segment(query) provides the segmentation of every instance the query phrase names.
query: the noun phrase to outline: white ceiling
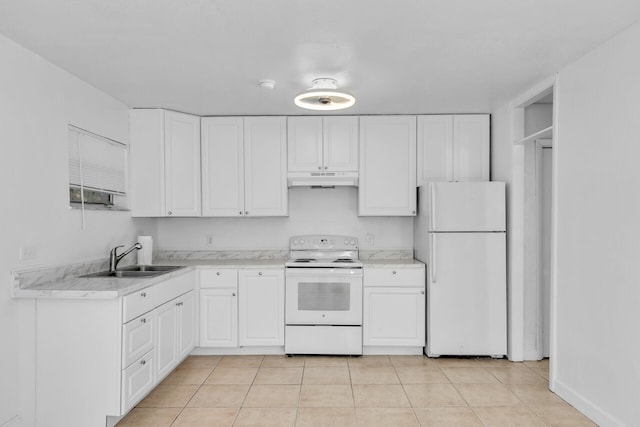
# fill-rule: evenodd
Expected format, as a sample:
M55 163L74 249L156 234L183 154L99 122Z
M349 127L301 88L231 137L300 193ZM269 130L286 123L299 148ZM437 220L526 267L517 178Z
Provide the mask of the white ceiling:
M0 0L0 32L132 107L160 107L202 115L313 114L294 106L292 98L318 77L331 77L357 96L356 106L342 113L354 114L488 112L602 43L640 18L640 0L399 0L387 1L351 0ZM257 86L260 79L273 79L278 83L273 91Z

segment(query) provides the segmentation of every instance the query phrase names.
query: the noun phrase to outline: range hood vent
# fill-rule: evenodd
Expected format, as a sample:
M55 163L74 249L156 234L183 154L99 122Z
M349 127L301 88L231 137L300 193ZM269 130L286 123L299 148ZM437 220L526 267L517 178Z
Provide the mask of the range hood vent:
M299 186L311 186L315 187L320 186L332 187L337 186L358 186L358 172L290 172L288 175L288 187Z

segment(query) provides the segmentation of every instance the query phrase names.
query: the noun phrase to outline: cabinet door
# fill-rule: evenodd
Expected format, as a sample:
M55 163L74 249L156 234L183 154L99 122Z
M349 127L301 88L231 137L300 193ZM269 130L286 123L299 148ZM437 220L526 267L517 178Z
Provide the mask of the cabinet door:
M264 269L266 270L240 270L239 275L239 342L240 346L251 346L284 345L284 270Z
M330 171L358 171L358 117L349 116L339 117L323 117L323 159L324 169Z
M178 320L177 359L181 360L188 355L195 345L196 323L196 312L194 291L191 291L186 294L178 298L177 314Z
M177 361L177 335L178 331L177 327L176 300L172 300L158 307L156 312L157 314L156 320L157 324L156 353L157 379L160 380L173 370Z
M166 216L201 216L200 139L200 118L195 116L175 112L165 111L165 176Z
M203 216L226 217L244 215L244 182L243 119L236 117L204 117L202 121L202 202Z
M489 115L484 114L482 115L458 115L454 116L453 127L453 164L454 172L453 181L489 181L490 177L490 124Z
M286 117L246 117L244 121L245 192L245 215L254 216L287 216L288 212L287 163Z
M363 325L363 345L380 346L414 346L423 347L425 343L425 293L424 288L410 287L406 288L394 287L364 287Z
M322 170L322 142L323 138L322 134L323 128L322 121L322 117L287 117L288 171L295 172L317 172Z
M417 117L418 130L417 145L418 162L417 171L418 171L417 182L418 186L425 185L429 182L434 181L453 181L453 125L454 117L451 115L430 115Z
M238 310L237 291L234 287L224 289L205 289L200 291L200 347L237 347L238 343Z
M129 179L131 215L135 217L157 217L166 215L165 202L165 181L164 166L165 162L164 139L164 111L160 109L131 109L130 114L130 134L129 159L131 164Z
M360 139L359 210L359 216L412 216L416 214L416 163L415 159L416 141L416 116L384 116L378 117L368 116L360 118Z

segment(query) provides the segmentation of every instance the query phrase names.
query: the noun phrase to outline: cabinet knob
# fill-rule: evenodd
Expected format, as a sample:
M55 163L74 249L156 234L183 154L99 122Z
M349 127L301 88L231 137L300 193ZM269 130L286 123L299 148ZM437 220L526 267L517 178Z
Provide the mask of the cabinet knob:
M263 273L262 272L258 272L258 275L261 276L262 276Z
M318 170L321 170L323 168L320 166L318 166Z
M396 275L397 273L394 269L392 272L393 275Z
M233 295L235 298L236 294L237 293L232 293L232 297Z
M239 215L242 215L243 212L241 211L239 211Z
M147 296L146 292L143 292L139 295L143 298L145 298Z
M144 359L140 361L141 366L142 365L145 365L146 363L146 362Z
M411 212L413 213L411 214L414 214L415 216L416 212L415 210Z
M250 213L247 211L245 211L245 215L248 215Z
M216 275L219 276L220 276L221 273L220 272L216 272Z
M142 318L141 321L141 323L146 323L146 318Z
M424 295L425 293L425 291L419 291L421 292L419 293Z
M168 211L168 215L172 215L172 211Z
M327 170L328 168L328 166L324 166L324 169Z

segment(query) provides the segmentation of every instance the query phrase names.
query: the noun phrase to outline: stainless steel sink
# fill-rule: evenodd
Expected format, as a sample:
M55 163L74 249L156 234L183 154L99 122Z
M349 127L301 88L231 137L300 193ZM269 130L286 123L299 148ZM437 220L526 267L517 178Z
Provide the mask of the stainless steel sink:
M124 267L113 272L109 271L105 271L79 276L83 278L102 277L134 278L151 277L163 274L183 268L182 266L145 265L135 265Z

